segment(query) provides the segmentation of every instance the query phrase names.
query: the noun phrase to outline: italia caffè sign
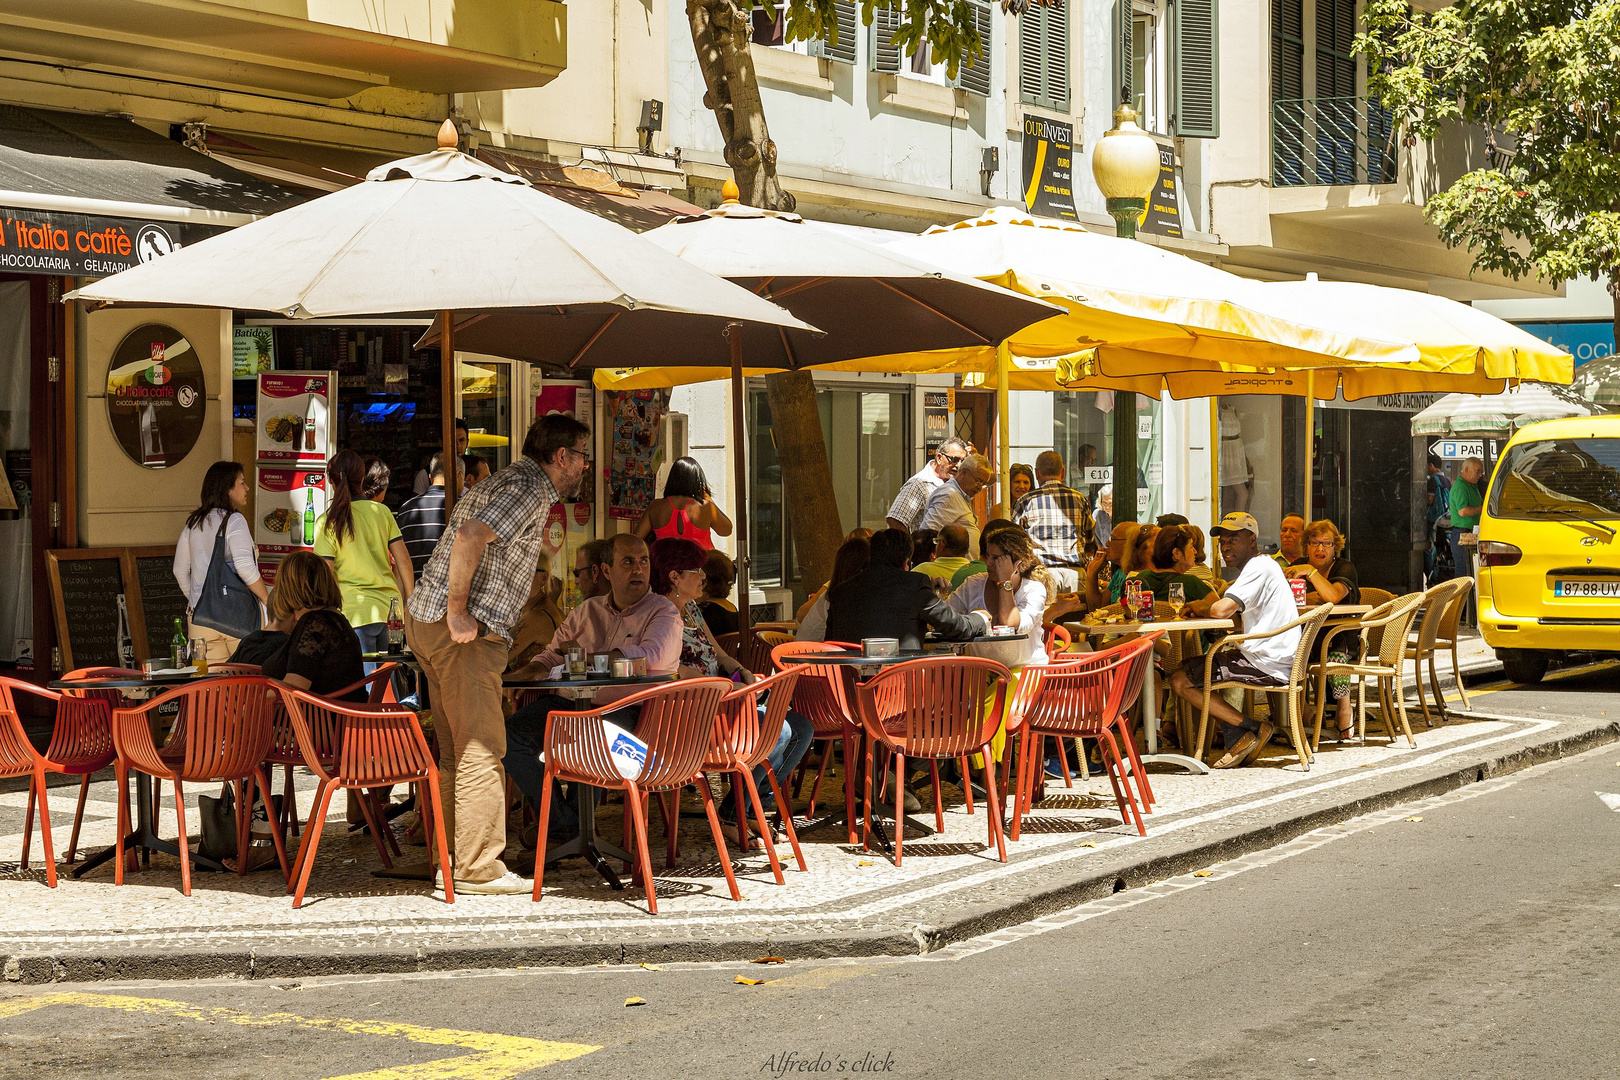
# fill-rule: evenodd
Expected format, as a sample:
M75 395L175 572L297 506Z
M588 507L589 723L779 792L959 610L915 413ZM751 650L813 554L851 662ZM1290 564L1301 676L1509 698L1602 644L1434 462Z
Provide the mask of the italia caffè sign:
M178 248L224 231L223 227L191 223L166 222L49 211L0 207L0 272L100 278L149 262Z

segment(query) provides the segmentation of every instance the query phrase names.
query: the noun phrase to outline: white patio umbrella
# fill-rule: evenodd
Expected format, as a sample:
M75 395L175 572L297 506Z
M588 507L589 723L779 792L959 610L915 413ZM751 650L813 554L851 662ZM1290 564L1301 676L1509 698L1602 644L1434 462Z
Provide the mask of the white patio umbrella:
M1496 395L1448 394L1414 416L1411 422L1412 434L1432 436L1506 438L1523 426L1543 420L1603 414L1605 410L1562 386L1528 382Z
M627 361L645 353L648 342L678 339L709 349L720 364L728 354L723 332L728 325L762 323L812 334L815 330L778 307L667 252L629 230L536 190L528 182L457 151L455 128L446 120L435 151L378 167L360 183L227 232L77 290L68 298L101 305L187 306L275 312L294 319L424 312L438 312L442 354L443 446L453 446L456 319L515 309L534 313L536 332L522 358L563 368L613 330Z
M643 347L646 361L660 366L615 372L614 386L661 386L731 377L734 446L729 450L734 473L739 582L739 631L749 635L744 375L839 362L854 362L869 356L966 347L991 347L1025 326L1061 313L1061 309L1036 298L952 273L885 247L808 223L798 216L738 204L734 186L727 182L721 205L702 214L677 219L642 236L678 258L771 300L824 331L814 335L781 326L748 325L731 336L730 368L714 368L708 355L679 340L647 341ZM494 315L459 332L469 348L522 357L534 335L531 316ZM618 353L591 348L574 359L578 367L621 367Z

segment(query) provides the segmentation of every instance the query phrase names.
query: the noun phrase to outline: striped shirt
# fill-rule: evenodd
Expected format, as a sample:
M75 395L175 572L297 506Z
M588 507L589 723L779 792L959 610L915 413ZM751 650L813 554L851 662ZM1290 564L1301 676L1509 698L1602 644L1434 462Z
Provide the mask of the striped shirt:
M396 521L412 561L415 575L420 579L439 539L445 530L444 489L442 485L432 485L423 492L405 501L396 515Z
M945 482L936 475L932 461L906 481L897 494L885 517L905 523L906 531L912 532L922 527L922 520L931 495Z
M1066 486L1059 479L1050 479L1024 497L1018 505L1014 518L1040 547L1037 556L1045 566L1080 568L1083 539L1091 535L1094 526L1087 496Z
M435 622L446 617L449 569L457 530L469 520L479 520L497 535L485 549L470 584L467 611L492 633L510 642L510 629L517 623L527 603L548 517L559 495L540 464L527 457L522 457L465 492L454 508L440 541L436 546L408 603L412 617L420 622Z

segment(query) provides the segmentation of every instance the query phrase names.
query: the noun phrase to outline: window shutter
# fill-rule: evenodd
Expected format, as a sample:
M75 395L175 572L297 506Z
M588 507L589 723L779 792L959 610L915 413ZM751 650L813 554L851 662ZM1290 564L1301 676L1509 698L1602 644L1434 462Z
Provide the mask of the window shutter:
M837 30L837 42L824 39L813 43L822 46L818 54L839 63L855 65L857 57L858 17L856 0L838 0L833 4Z
M1115 46L1114 53L1114 78L1110 92L1112 100L1109 105L1109 114L1123 102L1134 102L1135 96L1133 81L1134 71L1133 43L1134 23L1134 12L1131 0L1116 0L1114 11Z
M1216 138L1219 134L1218 0L1176 0L1173 7L1174 51L1172 126L1178 136L1199 138Z
M1022 102L1050 107L1046 99L1046 8L1030 7L1019 16L1019 91Z
M872 12L871 35L872 45L870 62L872 71L880 73L898 73L901 65L900 49L892 42L893 35L898 30L901 20L898 12L887 9L877 9Z
M1069 33L1067 6L1049 7L1031 6L1019 18L1020 67L1019 92L1023 102L1063 112L1069 111Z
M1295 101L1304 98L1303 71L1303 0L1272 0L1272 101Z
M994 55L992 27L993 23L992 8L987 0L969 0L974 15L975 27L981 43L981 52L971 65L965 60L959 67L955 85L977 95L986 96L990 95L992 60Z
M1061 112L1068 112L1070 108L1070 26L1067 0L1057 6L1041 9L1045 14L1046 70L1046 95L1052 108Z

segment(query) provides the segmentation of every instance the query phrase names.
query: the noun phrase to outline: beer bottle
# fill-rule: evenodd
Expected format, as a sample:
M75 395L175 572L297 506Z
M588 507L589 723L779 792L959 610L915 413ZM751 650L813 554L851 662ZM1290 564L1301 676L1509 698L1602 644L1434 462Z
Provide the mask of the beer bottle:
M182 667L188 643L187 635L181 618L175 617L173 621L173 633L170 644L171 654L171 667L177 668Z

